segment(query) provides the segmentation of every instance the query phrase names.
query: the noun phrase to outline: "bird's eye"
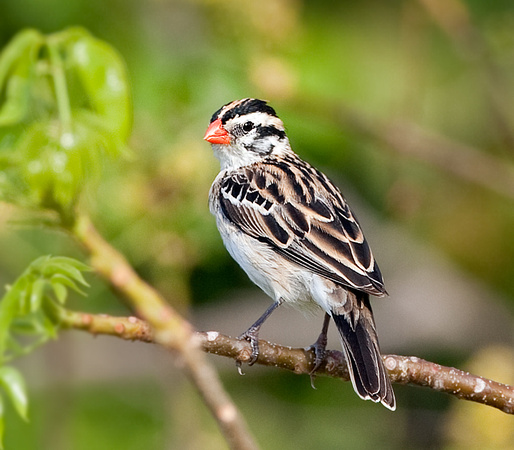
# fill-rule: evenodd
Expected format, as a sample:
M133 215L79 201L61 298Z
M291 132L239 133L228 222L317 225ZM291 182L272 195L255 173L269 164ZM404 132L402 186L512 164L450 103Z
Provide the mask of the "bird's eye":
M252 130L254 125L253 122L249 121L245 122L242 127L243 131L247 133L248 132Z

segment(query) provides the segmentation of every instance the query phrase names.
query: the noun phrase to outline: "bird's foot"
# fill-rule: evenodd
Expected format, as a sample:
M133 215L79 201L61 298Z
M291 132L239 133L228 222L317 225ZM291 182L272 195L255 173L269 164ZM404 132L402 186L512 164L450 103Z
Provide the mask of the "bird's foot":
M311 385L315 390L314 381L316 376L316 372L321 366L324 360L326 352L327 341L327 337L326 333L321 333L316 342L306 348L307 352L313 350L315 355L313 367L309 373L311 381Z
M312 369L310 372L311 375L315 373L321 366L326 354L327 338L326 334L321 334L318 338L315 343L314 343L305 349L309 351L313 350L315 355L314 364Z
M259 354L259 346L258 342L259 328L251 327L237 338L243 341L243 339L249 341L251 346L252 351L250 357L248 361L248 365L253 365L257 361ZM240 360L239 362L238 367L240 371Z

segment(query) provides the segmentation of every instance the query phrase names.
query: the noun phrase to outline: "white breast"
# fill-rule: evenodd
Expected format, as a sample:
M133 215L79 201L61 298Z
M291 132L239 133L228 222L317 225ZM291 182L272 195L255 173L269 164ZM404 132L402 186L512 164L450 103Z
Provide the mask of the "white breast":
M258 286L269 296L276 301L280 299L286 303L290 303L303 309L306 307L311 310L316 305L312 303L311 288L312 273L303 269L280 256L266 245L248 236L228 223L221 215L216 215L218 228L226 248L235 261L239 264L253 282Z

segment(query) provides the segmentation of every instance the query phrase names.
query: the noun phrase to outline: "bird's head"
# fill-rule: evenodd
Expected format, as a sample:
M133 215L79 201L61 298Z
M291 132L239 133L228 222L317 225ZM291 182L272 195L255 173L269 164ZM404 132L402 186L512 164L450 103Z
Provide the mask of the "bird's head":
M246 166L262 160L271 155L277 155L282 152L289 151L289 144L282 121L277 116L275 110L262 100L248 98L228 103L213 114L208 128L204 137L205 140L212 144L214 154L220 161L222 169Z

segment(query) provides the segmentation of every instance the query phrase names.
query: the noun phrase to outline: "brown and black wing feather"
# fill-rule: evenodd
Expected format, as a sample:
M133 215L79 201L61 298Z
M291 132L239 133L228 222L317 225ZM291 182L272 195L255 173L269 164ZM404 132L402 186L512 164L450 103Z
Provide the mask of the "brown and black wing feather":
M272 249L291 261L343 286L378 296L386 295L382 276L358 223L340 192L322 173L295 156L293 161L268 158L262 163L237 170L222 181L219 198L223 214L239 229L258 240L267 243Z

